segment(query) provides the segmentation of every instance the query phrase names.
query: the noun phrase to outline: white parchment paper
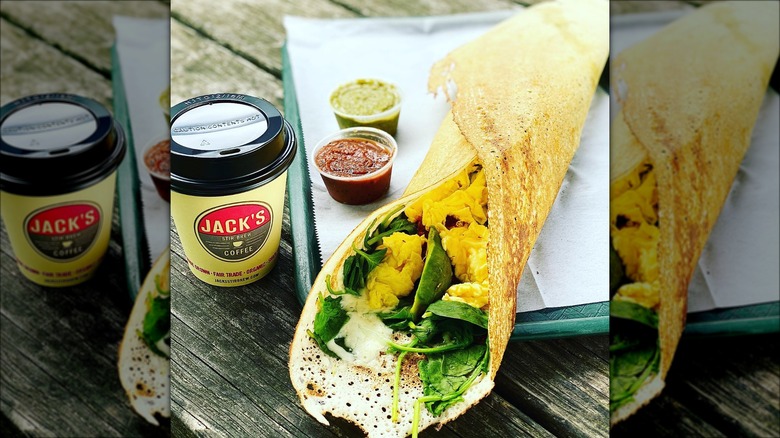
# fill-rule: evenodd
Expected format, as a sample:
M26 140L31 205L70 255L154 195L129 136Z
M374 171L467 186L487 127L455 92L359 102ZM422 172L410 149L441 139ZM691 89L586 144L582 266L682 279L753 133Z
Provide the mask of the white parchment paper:
M752 134L751 143L709 239L704 248L690 284L688 294L688 311L693 312L763 303L780 300L780 202L779 191L780 183L780 96L770 88L766 95ZM616 54L655 33L686 12L675 11L662 13L619 16L613 18L611 29L611 53ZM612 114L620 108L613 98Z
M323 261L327 259L353 228L370 212L400 196L424 157L433 137L449 107L442 96L435 98L427 92L428 72L433 63L455 48L477 37L502 20L523 10L517 10L438 17L320 20L286 16L284 22L311 178L316 231ZM608 248L609 97L601 90L595 96L578 151L571 164L556 201L532 252L518 289L518 312L604 301L608 300ZM311 149L321 138L339 129L328 102L331 91L345 81L374 77L397 84L404 94L397 136L399 148L388 195L372 204L358 207L339 204L330 198L317 171L311 165Z
M169 251L170 205L159 196L150 176L143 163L143 152L148 145L156 143L169 136L169 128L159 103L159 96L168 86L170 79L169 67L170 51L170 40L169 21L116 16L113 20L116 36L116 43L132 132L134 152L139 180L145 230L149 247L148 255L151 264L163 251Z

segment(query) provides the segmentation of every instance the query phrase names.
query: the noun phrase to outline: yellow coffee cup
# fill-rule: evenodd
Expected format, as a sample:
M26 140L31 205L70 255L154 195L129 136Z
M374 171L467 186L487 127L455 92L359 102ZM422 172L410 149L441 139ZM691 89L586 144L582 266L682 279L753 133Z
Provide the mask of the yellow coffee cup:
M174 106L171 122L171 211L189 267L194 276L209 284L228 287L248 284L265 276L275 265L281 234L287 171L296 153L296 141L292 129L275 107L263 99L239 94L213 94L193 98Z
M67 94L45 94L26 97L9 103L0 109L0 210L19 269L25 277L42 286L61 287L76 285L91 278L107 250L112 222L116 170L124 156L126 149L123 131L103 106L91 99Z

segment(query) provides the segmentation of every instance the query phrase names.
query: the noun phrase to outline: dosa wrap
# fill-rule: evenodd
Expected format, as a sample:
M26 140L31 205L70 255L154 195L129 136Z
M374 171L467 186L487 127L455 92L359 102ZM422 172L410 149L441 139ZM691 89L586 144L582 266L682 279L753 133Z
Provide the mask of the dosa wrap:
M443 121L427 155L402 198L372 213L352 232L326 263L315 281L302 313L290 351L290 377L307 411L325 424L324 412L355 422L369 434L405 435L409 433L410 405L421 393L416 367L402 367L404 389L411 391L401 402L400 422L394 424L381 412L374 416L374 408L390 407L392 385L374 376L391 372L394 359L387 362L388 367L372 370L354 368L356 375L371 380L371 402L361 401L354 396L358 382L332 375L314 382L309 377L318 374L305 368L322 366L312 359L319 351L305 331L312 328L318 294L326 290L324 277L337 274L352 251L353 242L359 244L369 225L401 204L406 205L463 170L476 158L483 165L487 182L490 237L488 243L490 373L463 394L464 401L449 408L437 418L424 411L419 429L453 420L490 392L514 324L517 286L530 252L556 197L570 162L579 144L580 136L598 80L608 54L608 2L597 0L549 2L528 8L502 23L481 37L455 50L432 67L428 90L457 88L447 96L452 103L452 110ZM344 409L344 401L354 398L362 405L361 409Z

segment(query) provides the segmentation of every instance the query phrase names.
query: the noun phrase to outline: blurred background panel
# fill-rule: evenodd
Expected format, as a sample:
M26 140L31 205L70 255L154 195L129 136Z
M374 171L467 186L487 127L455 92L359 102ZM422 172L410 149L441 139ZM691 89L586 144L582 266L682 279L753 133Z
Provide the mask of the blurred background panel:
M1 305L0 310L0 379L1 435L9 436L170 436L169 426L155 427L136 414L131 407L117 374L117 354L135 294L128 289L125 273L125 261L116 202L109 248L94 278L77 286L61 289L40 287L24 278L17 267L5 227L1 233L0 270ZM168 19L169 2L147 1L82 1L78 2L28 1L3 1L0 5L0 105L27 95L54 92L70 93L92 98L113 112L111 49L115 42L113 16L123 16Z
M636 413L611 429L611 436L621 437L642 436L780 436L780 340L777 299L780 291L769 291L770 298L773 292L776 300L742 307L716 306L711 310L688 313L687 328L682 337L667 377L663 392ZM658 30L671 21L714 1L610 1L612 48L628 46L639 39L621 40L619 35L632 35L630 22L641 28L644 36L656 22ZM776 97L778 90L776 79L772 79L767 95ZM735 287L731 292L735 295L747 295ZM743 255L756 263L766 262ZM771 118L764 118L764 127L768 121L771 129ZM774 120L776 133L778 120ZM778 74L776 64L774 78Z

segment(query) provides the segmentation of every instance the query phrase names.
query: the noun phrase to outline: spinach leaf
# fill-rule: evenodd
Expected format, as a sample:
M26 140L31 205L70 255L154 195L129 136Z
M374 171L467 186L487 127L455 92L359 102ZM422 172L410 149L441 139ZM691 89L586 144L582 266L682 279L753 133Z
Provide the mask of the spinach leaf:
M355 255L362 257L365 265L366 275L378 265L382 262L383 259L387 252L387 249L378 250L372 253L368 253L362 250L352 247L356 254Z
M318 310L314 319L313 331L306 331L315 341L324 352L329 355L338 358L338 356L329 349L326 344L331 340L334 339L343 326L349 319L347 312L341 306L342 297L323 296L321 293L317 302Z
M403 361L408 352L405 351L400 353L397 359L395 367L393 389L393 394L391 410L391 422L397 422L399 398L401 370ZM414 339L410 342L410 346L414 346L418 340Z
M657 329L658 325L658 314L653 310L632 302L617 300L612 300L610 303L610 315L611 317L634 321L645 325L651 328Z
M441 320L427 319L418 324L412 326L412 332L415 336L415 345L410 344L404 345L393 342L388 343L393 350L428 354L461 349L467 347L473 343L474 337L474 330L472 325L458 320L446 319ZM423 346L415 346L419 344Z
M430 413L437 417L448 407L462 400L462 395L471 385L477 377L487 371L489 352L487 345L474 345L468 348L445 353L427 355L426 359L419 362L418 366L424 394L417 402L415 408L415 422L419 421L419 404L424 402ZM413 424L413 430L415 433L417 428Z
M323 352L330 356L336 358L340 358L334 352L327 347L327 341L324 341L321 336L311 330L307 330L307 334L315 341Z
M657 330L651 329L644 323L626 319L626 320L612 320L610 347L610 412L613 412L622 406L634 400L633 396L640 387L653 375L659 373L660 351L658 334Z
M610 300L615 294L620 286L626 282L625 271L623 263L611 243L610 244L609 254L610 256L610 280L609 284L610 294Z
M145 300L146 313L145 313L141 329L137 330L137 334L153 353L166 358L170 357L170 351L169 347L170 340L170 291L169 278L166 270L159 275L155 275L154 282L156 293L148 294ZM161 341L165 342L169 348L162 350L158 346Z
M346 351L350 353L352 353L352 349L346 345L344 336L339 338L336 338L334 341L335 343Z
M477 334L483 334L488 325L488 316L486 312L464 303L459 302L439 300L430 305L419 324L412 322L411 311L407 307L401 308L393 312L384 314L383 318L386 324L392 318L399 321L388 325L395 330L408 330L414 335L415 345L403 345L395 343L389 343L394 350L422 353L429 353L445 351L466 347L471 344Z
M488 316L486 312L482 310L465 303L454 301L439 300L428 306L426 313L422 316L427 319L430 315L435 315L439 317L457 319L462 320L486 329L488 328Z
M344 285L347 290L356 291L360 291L365 288L368 275L383 259L388 249L376 251L372 250L361 250L353 247L355 253L346 259L344 267ZM354 294L359 296L359 292Z
M170 357L169 351L162 351L158 346L159 341L170 337L170 296L169 291L164 291L157 285L158 295L154 296L148 295L146 299L146 306L147 310L143 320L142 327L138 334L147 346L156 354L163 357Z
M364 268L361 257L355 254L348 257L345 262L343 269L344 277L344 282L345 288L353 290L361 290L365 287L367 275L364 271Z
M383 238L391 235L397 232L401 232L409 235L416 234L418 228L416 223L410 222L406 216L403 214L393 219L387 226L383 223L371 237L371 238L366 241L367 245L374 245L380 242Z
M325 281L326 283L326 287L328 291L331 295L340 295L349 294L359 296L359 292L353 290L345 287L345 289L337 291L332 288L331 283L331 275L326 275Z
M420 318L430 304L440 299L452 282L453 271L450 259L442 245L440 236L436 228L432 227L429 232L427 244L426 258L421 276L414 297L414 301L411 311L416 320Z
M408 305L399 307L391 311L379 313L378 315L388 327L394 330L407 330L410 328L409 324L412 320L412 315L410 311L412 305Z
M430 346L430 344L435 335L439 334L442 330L441 324L436 320L427 317L417 324L412 323L410 327L411 331L419 343Z

